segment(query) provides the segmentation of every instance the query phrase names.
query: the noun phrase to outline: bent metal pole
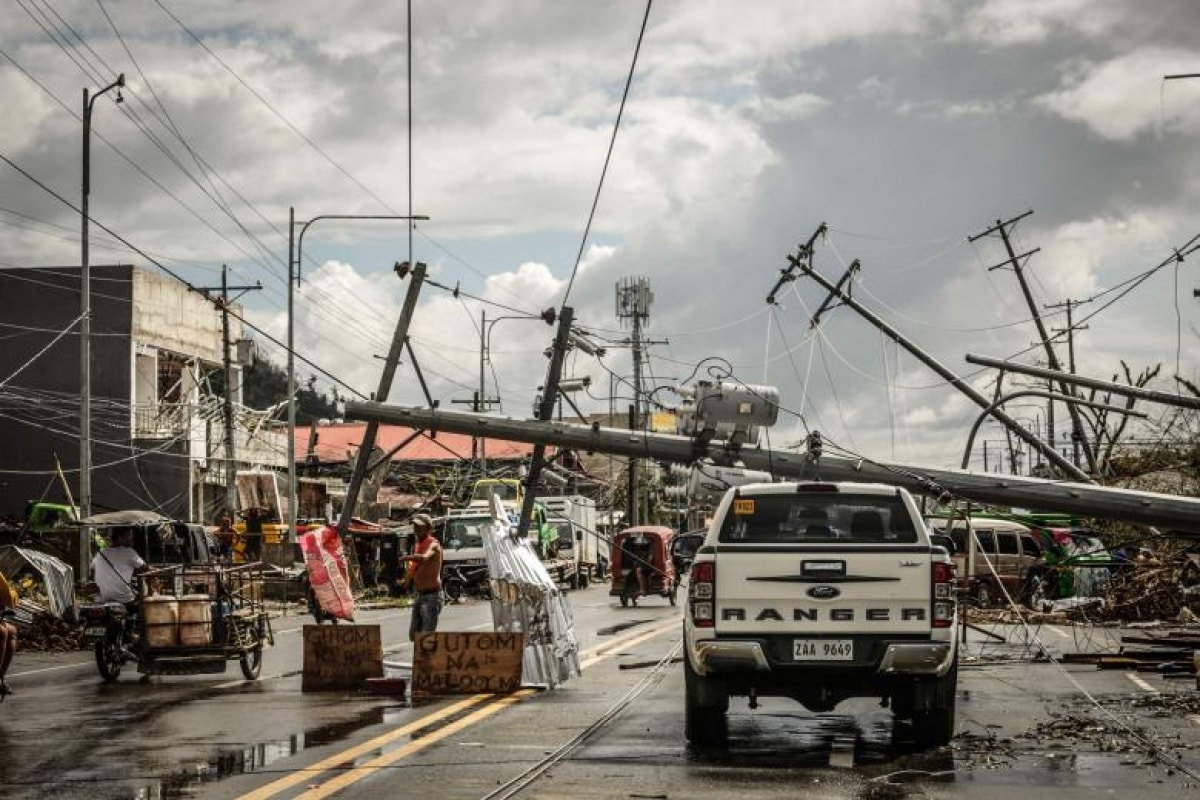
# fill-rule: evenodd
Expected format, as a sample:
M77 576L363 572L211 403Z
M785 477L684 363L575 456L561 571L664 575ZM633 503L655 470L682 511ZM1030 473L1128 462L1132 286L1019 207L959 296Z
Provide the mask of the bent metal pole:
M747 469L766 471L779 477L885 483L925 494L943 491L974 501L1097 517L1200 533L1200 499L1061 481L841 458L824 455L815 466L807 453L753 448L732 449L720 440L703 444L686 436L577 425L562 422L520 420L423 407L405 407L365 401L347 401L345 419L488 437L501 440L554 445L583 451L663 460L687 464L706 457L725 462L735 458Z

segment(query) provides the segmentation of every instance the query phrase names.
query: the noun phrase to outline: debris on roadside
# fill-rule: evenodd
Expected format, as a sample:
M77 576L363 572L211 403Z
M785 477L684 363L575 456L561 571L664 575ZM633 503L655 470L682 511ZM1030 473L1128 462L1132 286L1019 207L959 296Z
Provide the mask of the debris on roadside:
M18 647L23 652L66 652L86 649L82 635L82 628L43 611L32 611L28 624L21 625L18 634Z
M1111 580L1101 589L1105 604L1091 612L1096 619L1126 621L1175 620L1186 622L1195 620L1200 612L1200 552L1182 552L1164 562L1144 565L1134 565L1114 571Z

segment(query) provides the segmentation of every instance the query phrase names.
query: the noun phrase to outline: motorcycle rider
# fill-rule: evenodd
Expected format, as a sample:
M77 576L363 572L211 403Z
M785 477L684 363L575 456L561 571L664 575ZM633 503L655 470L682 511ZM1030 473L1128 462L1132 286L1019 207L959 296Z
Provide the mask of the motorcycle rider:
M119 527L114 529L109 536L109 544L94 557L91 563L91 570L94 582L98 588L102 602L117 602L129 605L136 601L132 577L147 570L146 563L131 546L133 530L128 527Z

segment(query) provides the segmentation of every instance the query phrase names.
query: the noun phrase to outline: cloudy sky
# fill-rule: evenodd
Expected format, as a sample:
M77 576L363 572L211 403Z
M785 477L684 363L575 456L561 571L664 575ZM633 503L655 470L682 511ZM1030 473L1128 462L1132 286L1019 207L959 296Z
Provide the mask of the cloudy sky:
M625 409L631 400L629 330L615 315L616 282L639 276L650 283L648 389L730 372L738 382L779 386L785 411L769 436L772 447L794 444L807 427L865 457L956 467L978 408L848 307L835 308L815 330L809 320L826 293L807 277L786 285L772 308L764 300L790 255L824 222L812 263L831 282L860 258L852 296L986 394L994 377L964 362L966 352L1033 362L1036 332L1019 285L996 236L967 241L996 223L1033 211L1012 229L1015 251L1041 250L1024 262L1031 292L1050 329L1067 327L1060 303L1075 302L1077 369L1096 378L1163 364L1159 388L1175 391L1174 373L1198 381L1200 253L1172 262L1200 230L1200 79L1163 81L1165 75L1200 72L1200 8L1191 0L1019 0L663 1L653 3L589 237L583 238L646 10L643 2L413 1L411 83L404 3L15 0L0 20L0 154L73 203L78 196L81 90L98 90L125 73L124 103L95 102L91 207L93 217L190 282L215 286L223 262L236 282L264 284L243 299L250 320L275 337L285 338L288 209L301 221L325 214L425 215L410 244L437 284L423 291L412 331L417 357L442 405L469 398L479 385L481 311L489 321L563 305L565 292L579 324L610 345L603 359L573 354L567 373L593 379L584 410ZM306 232L295 322L297 351L360 393L373 392L405 291L390 265L409 256L409 232L403 221L320 221ZM7 266L78 264L78 215L7 165L0 165L0 262ZM552 330L537 320L505 319L489 326L492 364L484 379L506 415L526 416L544 372ZM152 264L93 226L92 262ZM424 404L410 364L404 363L391 400ZM1009 413L1045 430L1045 408L1014 400ZM664 388L653 398L671 406L679 397Z

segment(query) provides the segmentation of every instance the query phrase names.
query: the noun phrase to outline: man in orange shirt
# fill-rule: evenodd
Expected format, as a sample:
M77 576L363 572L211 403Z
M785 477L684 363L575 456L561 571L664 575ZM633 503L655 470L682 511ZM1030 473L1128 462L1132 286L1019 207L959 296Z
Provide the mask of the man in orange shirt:
M417 538L412 554L403 557L403 561L411 566L412 585L415 593L409 632L410 640L415 640L416 633L436 631L438 618L442 607L441 590L441 576L443 557L441 545L432 534L432 521L428 515L418 514L411 518Z

